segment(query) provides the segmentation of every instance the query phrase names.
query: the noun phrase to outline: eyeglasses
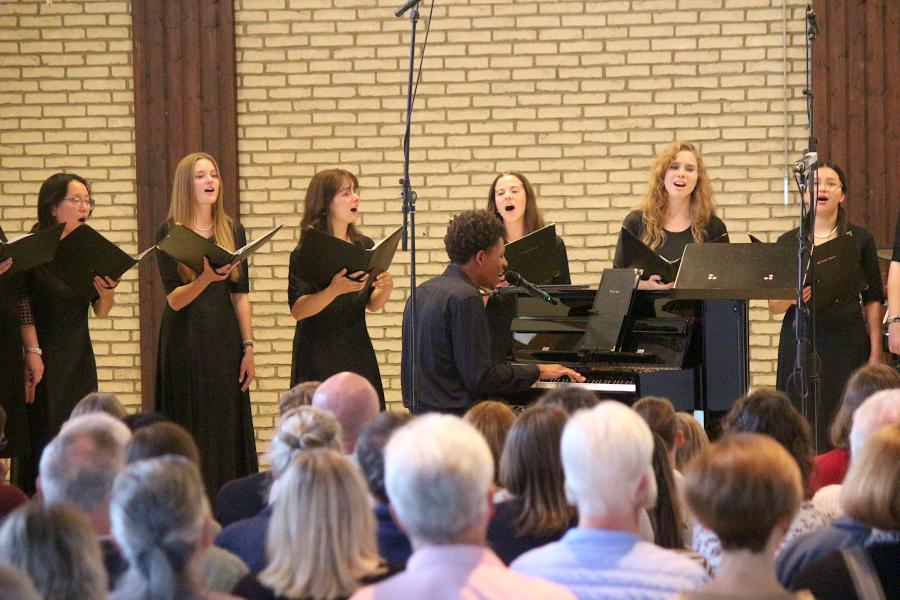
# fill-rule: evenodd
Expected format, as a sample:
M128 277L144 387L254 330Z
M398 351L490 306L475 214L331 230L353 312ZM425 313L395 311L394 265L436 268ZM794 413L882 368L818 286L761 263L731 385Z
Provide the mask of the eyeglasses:
M816 187L827 190L832 189L840 188L841 186L840 182L832 180L825 180L823 181L816 182Z
M86 206L89 208L93 208L95 204L94 200L90 198L88 199L84 199L77 197L67 197L62 200L69 202L75 206Z

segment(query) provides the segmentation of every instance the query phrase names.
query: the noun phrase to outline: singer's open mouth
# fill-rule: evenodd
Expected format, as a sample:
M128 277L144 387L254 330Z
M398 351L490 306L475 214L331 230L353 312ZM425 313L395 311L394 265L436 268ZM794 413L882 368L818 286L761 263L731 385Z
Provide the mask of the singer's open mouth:
M504 207L504 210L507 212L513 212L515 209L515 205L508 205Z

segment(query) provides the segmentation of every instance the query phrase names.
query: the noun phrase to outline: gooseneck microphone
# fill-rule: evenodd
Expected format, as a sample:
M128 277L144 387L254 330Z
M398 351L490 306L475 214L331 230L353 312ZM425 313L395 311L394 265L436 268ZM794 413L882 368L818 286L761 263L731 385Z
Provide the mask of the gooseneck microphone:
M558 299L552 296L534 284L526 280L517 272L513 270L507 270L504 275L505 280L511 284L523 289L529 295L533 297L544 301L550 304L556 305L559 303Z
M398 17L402 16L402 15L413 7L421 1L419 0L407 0L402 6L395 11L395 16Z

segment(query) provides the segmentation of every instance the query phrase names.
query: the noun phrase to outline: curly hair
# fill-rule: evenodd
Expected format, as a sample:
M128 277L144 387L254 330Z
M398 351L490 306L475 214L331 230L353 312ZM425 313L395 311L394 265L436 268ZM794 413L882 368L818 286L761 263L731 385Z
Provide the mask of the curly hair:
M486 251L503 239L505 232L503 224L490 212L486 210L470 210L457 215L451 220L444 238L445 249L451 261L457 264L464 264L480 251Z

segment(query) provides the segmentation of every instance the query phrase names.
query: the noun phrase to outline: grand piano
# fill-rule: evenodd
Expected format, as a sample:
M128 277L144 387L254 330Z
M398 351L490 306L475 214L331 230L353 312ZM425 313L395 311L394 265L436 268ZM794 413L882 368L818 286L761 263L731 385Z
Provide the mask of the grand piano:
M746 300L695 300L673 299L671 292L637 291L624 320L619 341L612 350L588 351L579 348L585 333L598 289L586 286L541 286L559 302L556 306L530 296L519 290L511 290L493 297L487 305L495 358L524 363L560 363L573 368L588 378L583 384L566 381L537 382L531 390L505 399L513 405L528 405L547 389L571 384L593 391L601 398L614 398L629 403L643 396L654 395L668 397L678 410L719 412L728 410L735 400L746 393L749 386L748 309Z

